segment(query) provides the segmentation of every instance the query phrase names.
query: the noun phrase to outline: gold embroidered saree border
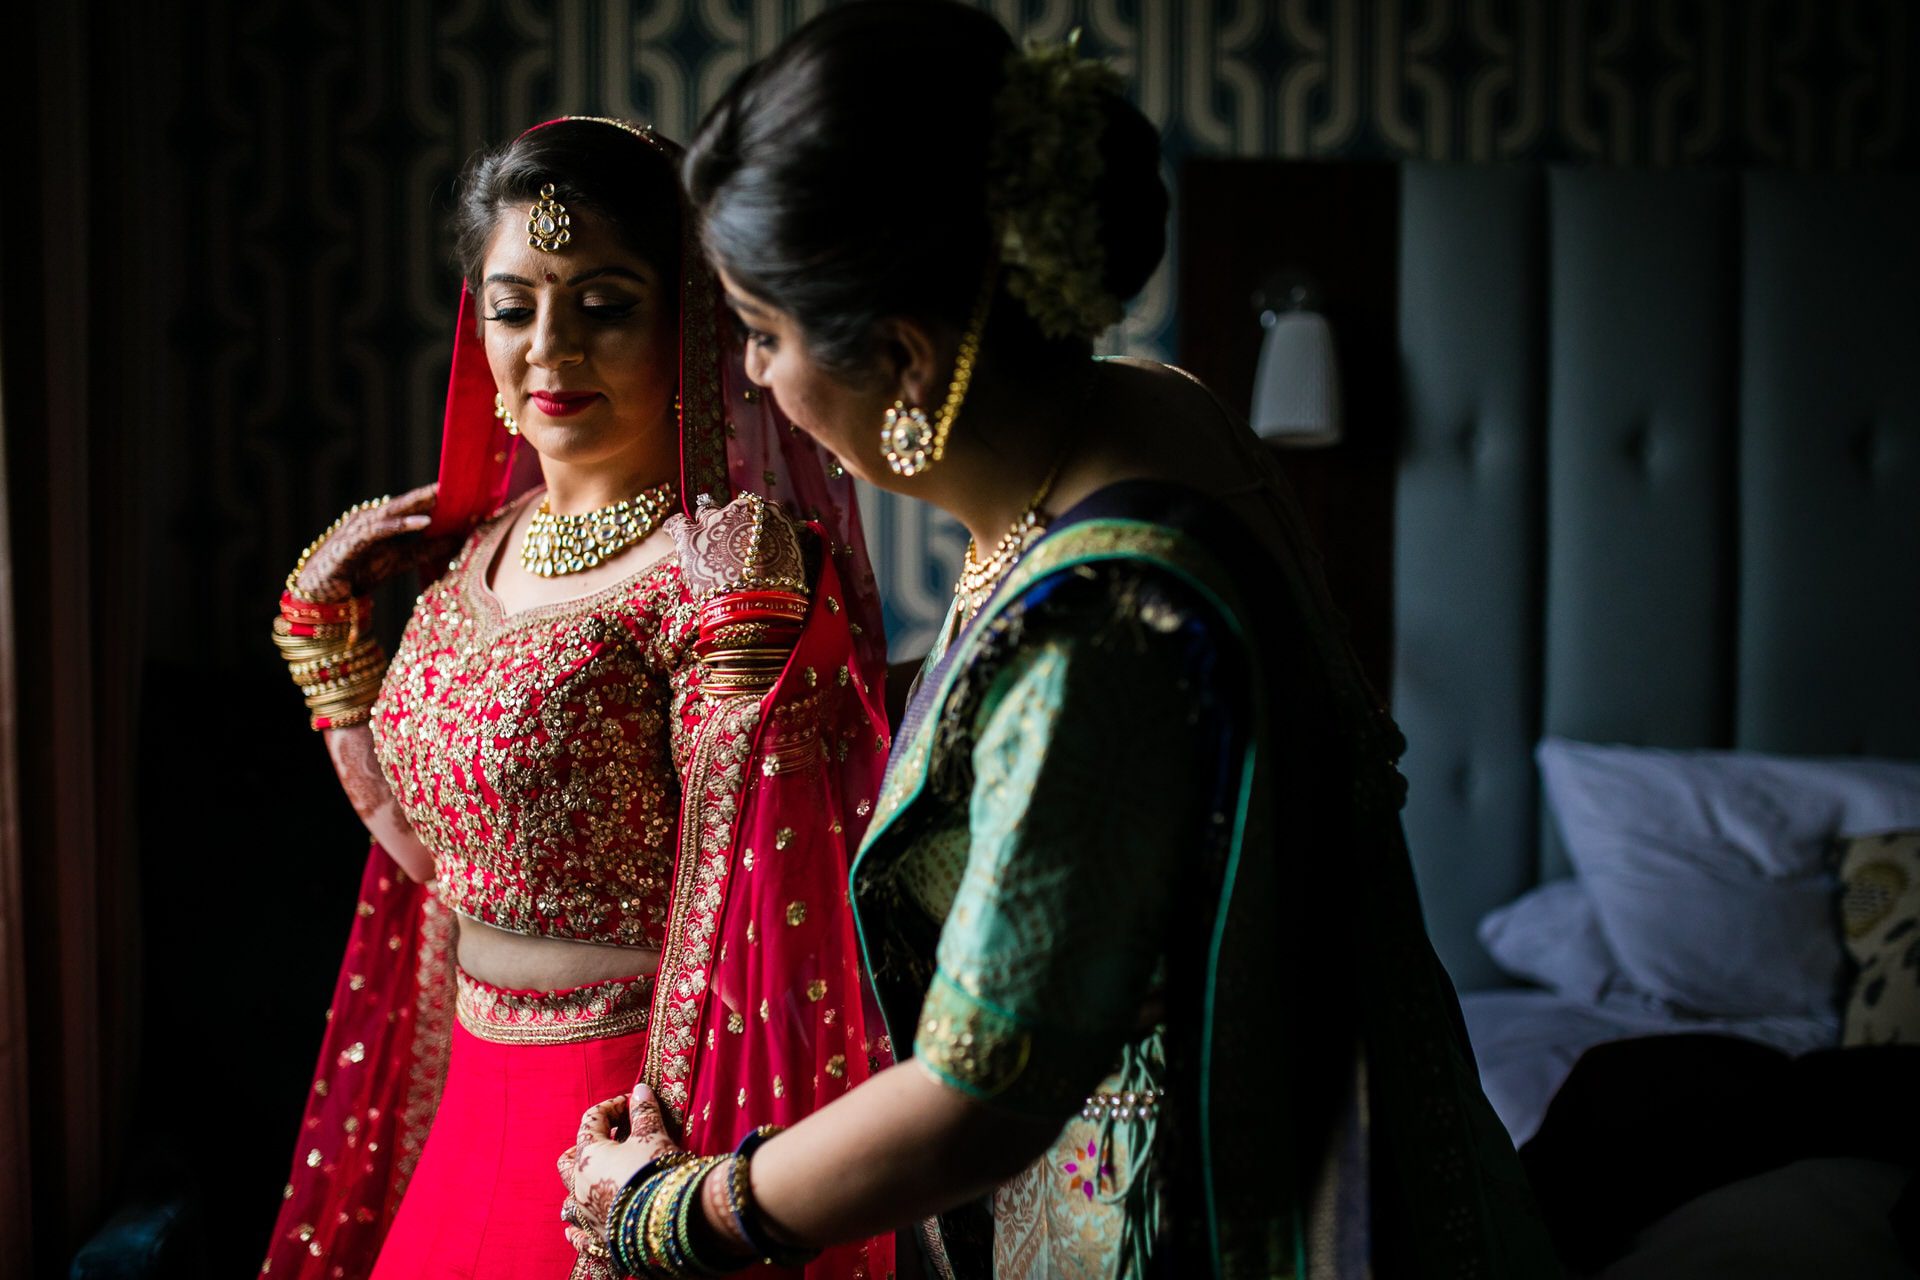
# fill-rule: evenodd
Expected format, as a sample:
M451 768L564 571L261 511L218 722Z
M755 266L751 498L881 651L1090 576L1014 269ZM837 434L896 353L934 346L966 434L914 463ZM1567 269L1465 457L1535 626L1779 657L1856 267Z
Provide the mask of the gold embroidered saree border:
M453 915L430 890L422 895L422 913L416 950L415 1050L399 1121L399 1153L389 1201L396 1208L423 1150L443 1090L454 1012L448 989L454 933Z
M684 1130L698 1023L724 895L722 887L731 864L734 820L739 811L745 772L762 709L758 697L742 695L717 701L698 733L683 783L681 835L669 921L654 1000L643 1080L652 1088L674 1127Z
M1113 559L1139 559L1157 564L1202 588L1229 609L1237 593L1216 560L1192 538L1177 530L1143 521L1104 519L1072 524L1043 538L1016 566L1005 583L965 632L953 641L961 650L948 662L931 711L920 719L911 741L894 743L900 761L889 771L854 869L857 879L860 862L889 825L922 791L930 761L932 739L954 685L973 657L970 650L977 648L1013 602L1044 577L1080 564Z

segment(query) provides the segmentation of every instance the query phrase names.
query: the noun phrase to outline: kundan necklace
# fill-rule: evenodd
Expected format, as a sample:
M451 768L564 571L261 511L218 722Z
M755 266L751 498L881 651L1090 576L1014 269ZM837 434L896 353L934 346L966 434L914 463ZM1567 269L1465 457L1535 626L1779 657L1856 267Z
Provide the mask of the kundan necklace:
M648 537L676 507L675 486L670 480L637 495L600 509L577 515L555 515L545 498L528 526L521 550L521 564L528 573L547 578L589 570Z

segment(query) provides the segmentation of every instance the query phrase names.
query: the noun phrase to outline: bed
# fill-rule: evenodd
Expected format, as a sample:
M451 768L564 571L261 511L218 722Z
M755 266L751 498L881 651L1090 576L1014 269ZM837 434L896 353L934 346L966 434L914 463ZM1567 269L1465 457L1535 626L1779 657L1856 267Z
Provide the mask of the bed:
M1777 987L1727 997L1689 971L1667 974L1694 998L1665 1000L1605 972L1608 956L1566 959L1598 857L1588 829L1569 848L1562 774L1648 767L1745 769L1752 760L1884 762L1892 793L1833 804L1808 819L1826 838L1920 826L1920 499L1920 182L1910 178L1405 166L1398 172L1396 338L1403 427L1393 473L1392 696L1408 740L1406 824L1434 944L1457 984L1487 1091L1518 1144L1534 1137L1573 1066L1593 1047L1645 1036L1715 1033L1800 1056L1838 1043L1839 1002ZM1910 1186L1910 1164L1841 1159L1768 1172L1755 1185L1716 1189L1641 1233L1607 1275L1908 1275L1886 1213ZM1837 925L1812 916L1821 866L1758 867L1771 888L1790 872L1805 881L1800 901L1746 930L1733 908L1689 931L1684 913L1662 926L1698 958L1752 944L1752 962L1727 968L1735 988L1820 929L1840 959ZM1589 818L1620 831L1646 827L1630 787L1588 798ZM1800 795L1801 774L1748 778L1746 803ZM1668 899L1717 905L1730 896L1720 869ZM1739 808L1694 799L1701 831L1718 840ZM1602 954L1631 919L1610 899L1597 928ZM1806 1270L1807 1248L1857 1249L1816 1272ZM1633 889L1659 913L1649 862Z

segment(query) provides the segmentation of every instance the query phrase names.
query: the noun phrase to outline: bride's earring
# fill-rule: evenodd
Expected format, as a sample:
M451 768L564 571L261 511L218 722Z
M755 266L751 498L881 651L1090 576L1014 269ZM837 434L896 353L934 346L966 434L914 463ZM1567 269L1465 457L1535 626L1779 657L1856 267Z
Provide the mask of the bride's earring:
M515 416L507 410L503 394L496 392L494 416L503 422L506 430L510 436L519 436L519 427Z
M893 406L886 410L883 421L882 449L891 470L900 476L911 477L927 469L934 460L935 430L925 410L918 406L908 407L903 400L896 400Z

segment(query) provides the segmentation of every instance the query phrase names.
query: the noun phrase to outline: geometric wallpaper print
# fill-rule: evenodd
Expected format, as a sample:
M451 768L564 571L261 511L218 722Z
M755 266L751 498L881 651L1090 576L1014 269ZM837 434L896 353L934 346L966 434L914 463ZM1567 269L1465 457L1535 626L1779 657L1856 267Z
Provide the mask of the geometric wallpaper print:
M209 0L189 5L175 69L148 69L168 110L137 124L162 158L159 196L190 212L183 235L152 246L180 284L168 382L204 391L162 425L166 501L152 513L154 598L191 600L208 626L152 639L152 656L175 661L267 662L259 618L294 551L349 501L432 478L457 285L443 230L452 179L470 154L538 120L569 112L632 116L682 139L735 74L824 6L823 0L366 0L279 7ZM1019 35L1056 40L1080 26L1086 52L1112 61L1163 134L1170 188L1186 155L1411 158L1479 163L1536 159L1606 165L1912 169L1920 153L1914 106L1915 14L1907 0L994 0L986 6ZM897 654L918 651L944 607L964 538L920 505L868 495L868 518ZM1104 347L1164 357L1177 347L1170 260Z

